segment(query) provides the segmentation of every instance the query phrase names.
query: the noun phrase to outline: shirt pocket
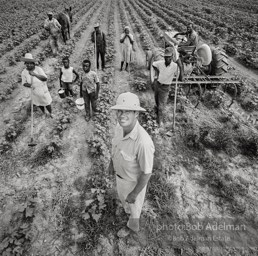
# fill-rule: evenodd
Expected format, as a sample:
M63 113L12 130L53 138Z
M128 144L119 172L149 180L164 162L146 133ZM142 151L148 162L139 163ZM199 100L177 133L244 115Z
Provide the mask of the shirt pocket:
M122 157L122 163L121 163L123 168L129 172L133 174L134 173L135 175L138 171L137 165L136 158L135 156L124 152L124 151L121 150L120 152Z

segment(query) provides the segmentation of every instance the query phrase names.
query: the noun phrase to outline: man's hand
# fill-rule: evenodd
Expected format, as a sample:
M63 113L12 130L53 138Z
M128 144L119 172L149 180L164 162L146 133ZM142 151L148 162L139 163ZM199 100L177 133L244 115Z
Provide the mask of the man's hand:
M129 193L125 201L129 203L130 204L134 204L136 200L137 194L134 193L134 192L130 192L132 193Z

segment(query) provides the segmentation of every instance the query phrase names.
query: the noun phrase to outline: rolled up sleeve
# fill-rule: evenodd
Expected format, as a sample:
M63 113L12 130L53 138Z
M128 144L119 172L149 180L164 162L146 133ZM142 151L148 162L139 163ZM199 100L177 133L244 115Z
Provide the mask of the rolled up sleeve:
M152 173L153 166L154 154L155 149L153 143L149 143L147 144L141 144L139 148L138 155L138 160L141 171L145 174L149 174Z

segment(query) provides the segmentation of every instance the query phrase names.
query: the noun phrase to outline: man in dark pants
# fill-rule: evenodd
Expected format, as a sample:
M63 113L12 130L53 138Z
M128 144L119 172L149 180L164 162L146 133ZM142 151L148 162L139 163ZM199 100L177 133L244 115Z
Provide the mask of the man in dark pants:
M95 37L96 39L96 47L97 69L99 69L99 55L101 58L101 62L102 70L105 69L105 59L106 47L106 43L105 34L101 31L99 27L100 27L99 23L98 23L94 25L95 31L92 32L91 37L92 42L95 43Z
M158 116L158 120L160 127L164 127L164 119L165 109L167 102L168 97L171 83L172 83L174 76L177 75L177 66L179 65L172 61L173 57L175 53L174 49L171 47L166 47L164 55L164 59L155 62L154 61L152 65L155 71L154 88L155 97L155 101L157 109Z
M86 115L86 121L90 121L90 109L92 108L92 115L93 117L96 111L96 105L99 93L100 86L99 83L99 79L96 73L97 72L92 71L91 68L91 62L88 60L84 60L82 64L84 72L81 77L80 90L80 96L84 98ZM91 108L90 107L91 104Z

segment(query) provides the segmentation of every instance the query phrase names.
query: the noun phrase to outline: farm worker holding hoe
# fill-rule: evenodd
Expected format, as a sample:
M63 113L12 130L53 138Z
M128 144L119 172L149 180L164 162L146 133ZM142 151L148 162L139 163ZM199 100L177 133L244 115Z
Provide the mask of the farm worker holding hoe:
M167 47L165 50L164 56L164 60L160 60L152 63L152 65L155 71L154 86L154 93L155 101L157 109L158 121L160 127L163 127L164 123L163 124L164 120L165 108L169 94L170 86L177 71L177 65L176 63L172 61L173 57L174 54L175 56L175 49L171 47Z
M45 106L49 113L51 118L53 118L52 113L51 105L52 99L49 92L46 81L47 81L47 76L43 70L43 69L37 66L36 65L36 60L34 59L33 58L31 53L26 53L24 58L20 59L25 62L26 67L27 68L23 70L21 75L22 79L22 85L26 87L31 88L31 99L33 104L37 106L41 109L44 114L45 112L44 106Z
M91 64L90 60L84 60L82 64L83 70L84 72L81 77L80 88L80 96L84 98L86 115L85 119L88 121L90 120L90 109L92 108L92 118L97 110L96 107L100 88L99 79L96 73L97 72L92 71L91 68ZM91 104L91 108L90 107Z
M59 76L60 83L60 87L64 89L65 91L66 96L70 96L68 95L74 96L72 88L72 83L75 83L79 78L79 74L75 71L73 67L70 66L70 62L68 57L64 57L62 60L63 64L63 67L60 68L60 78ZM76 76L74 82L73 79L73 73Z
M120 230L117 235L121 237L129 235L131 231L138 232L140 229L139 221L145 197L146 189L147 185L152 173L154 154L155 149L152 139L143 127L138 122L139 111L147 111L141 107L138 96L129 92L119 94L115 106L110 108L116 111L118 121L112 142L112 159L109 166L109 173L113 175L114 171L116 175L116 182L118 195L125 210L130 216L126 227Z
M127 25L124 29L124 33L122 34L120 39L120 43L122 43L122 54L121 69L120 69L122 72L124 61L126 64L125 70L128 71L128 65L132 60L132 55L134 40L133 35L131 34L128 26Z
M61 26L59 22L54 18L53 19L53 14L52 12L48 12L48 19L45 20L44 26L45 30L46 30L49 32L50 36L50 44L52 51L54 55L55 57L58 51L58 36L61 30Z
M100 24L98 23L94 25L94 27L95 31L92 32L91 37L92 42L95 43L96 47L96 55L97 69L99 69L99 56L101 57L101 61L102 69L103 71L105 68L105 62L106 46L106 42L105 35L100 29ZM96 44L95 41L95 37L96 39Z

